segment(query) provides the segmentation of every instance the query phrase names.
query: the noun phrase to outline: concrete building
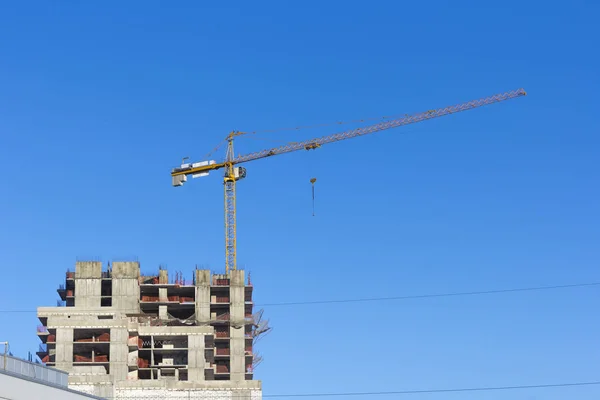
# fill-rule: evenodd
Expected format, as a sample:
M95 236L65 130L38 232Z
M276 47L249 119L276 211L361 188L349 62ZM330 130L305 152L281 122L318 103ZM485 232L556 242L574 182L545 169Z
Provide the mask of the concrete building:
M1 354L0 357L0 399L21 400L43 399L70 400L84 400L97 399L102 400L101 398L78 392L68 388L68 373L27 361L8 355Z
M69 387L84 392L113 399L162 398L258 400L262 398L261 382L253 379L253 341L261 331L253 316L252 284L246 283L243 270L230 271L228 275L211 274L208 270L194 270L193 281L184 281L179 273L169 280L168 271L162 269L151 275L142 275L138 262L115 262L104 272L100 262L77 262L74 273L67 270L65 284L58 289L62 302L58 307L38 307L38 315L41 325L38 329L38 335L42 342L38 355L46 365L68 372Z

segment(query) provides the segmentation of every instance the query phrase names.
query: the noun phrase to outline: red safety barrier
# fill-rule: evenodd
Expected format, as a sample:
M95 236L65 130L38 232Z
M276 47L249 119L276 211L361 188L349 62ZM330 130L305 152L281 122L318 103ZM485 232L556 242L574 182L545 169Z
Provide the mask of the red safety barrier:
M216 337L220 338L224 338L229 337L229 331L227 330L217 330L215 333Z
M222 356L230 355L230 349L228 348L217 348L216 351L216 355L224 355Z
M219 373L228 373L229 371L229 369L227 365L221 364L217 364L216 372L217 371Z
M108 333L104 333L99 336L98 335L97 341L104 342L109 342L110 340L110 334Z

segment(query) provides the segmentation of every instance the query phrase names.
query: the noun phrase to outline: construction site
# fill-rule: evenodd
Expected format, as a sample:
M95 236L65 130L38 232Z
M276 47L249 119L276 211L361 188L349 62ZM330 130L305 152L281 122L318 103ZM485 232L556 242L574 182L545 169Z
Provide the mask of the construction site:
M324 145L464 111L527 95L520 89L456 105L427 111L357 129L238 156L234 155L234 140L246 133L233 131L222 141L228 145L224 161L207 160L196 162L183 161L181 165L171 170L172 187L182 187L188 178L207 177L213 170L224 169L225 272L217 275L208 270L195 269L191 280L186 280L181 272L170 273L162 267L150 274L142 273L138 262L113 262L105 267L98 261L77 262L74 271L66 270L65 281L58 289L60 300L56 307L41 307L36 311L39 319L38 335L42 343L38 355L45 365L68 373L69 388L87 394L113 399L160 399L165 398L258 400L262 398L262 383L254 378L254 369L262 359L255 351L256 342L271 330L269 325L253 307L253 286L242 270L237 268L236 203L236 184L246 177L246 169L239 164L300 150L315 150ZM315 178L309 181L314 186Z
M195 270L191 280L185 280L180 272L175 272L170 279L168 270L160 269L153 275L141 274L139 262L114 262L104 270L101 262L77 262L74 271L66 271L65 282L58 287L60 299L56 307L40 307L36 313L41 323L36 332L42 342L38 355L44 364L69 373L68 383L71 389L105 398L174 398L179 394L187 398L218 398L261 399L261 382L253 379L253 372L261 357L254 352L256 340L269 331L268 321L262 321L262 311L253 313L253 286L242 270L230 271L229 275L213 274L208 270Z
M600 400L600 379L594 375L600 355L597 351L600 241L598 195L600 141L595 107L600 59L596 54L600 1L560 2L299 2L56 2L6 2L0 11L3 55L0 77L0 168L4 182L0 203L0 247L3 285L0 300L0 400L388 400L593 400ZM370 335L348 326L361 319Z

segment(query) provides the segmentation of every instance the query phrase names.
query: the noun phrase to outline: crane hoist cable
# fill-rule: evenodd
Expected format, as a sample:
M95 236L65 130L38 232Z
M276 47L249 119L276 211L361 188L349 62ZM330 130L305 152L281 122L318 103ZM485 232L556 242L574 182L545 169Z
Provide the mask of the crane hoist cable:
M315 183L317 180L317 178L311 178L310 182L312 186L313 192L313 218L315 215Z
M455 105L405 116L398 119L388 120L369 126L353 129L322 137L288 144L242 155L234 156L234 138L248 133L233 131L227 136L227 151L225 160L221 162L210 160L191 163L185 162L171 171L172 185L176 187L181 186L186 182L188 176L195 178L207 176L210 172L223 168L225 172L223 180L225 188L225 233L226 273L237 269L236 236L236 182L246 177L246 169L239 164L299 150L313 150L321 147L326 144L370 134L389 129L424 121L524 96L527 94L523 88Z

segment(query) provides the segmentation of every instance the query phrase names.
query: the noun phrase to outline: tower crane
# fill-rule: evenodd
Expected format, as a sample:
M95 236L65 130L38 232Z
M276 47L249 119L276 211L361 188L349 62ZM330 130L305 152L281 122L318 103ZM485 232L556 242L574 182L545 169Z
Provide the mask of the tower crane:
M322 137L263 150L243 155L235 156L234 151L234 139L247 133L236 131L231 131L227 137L227 149L224 161L218 162L212 160L190 163L182 163L179 167L172 169L171 174L173 187L182 186L187 180L188 175L194 178L208 176L211 171L224 168L225 225L226 253L226 273L237 269L236 262L236 182L246 177L246 168L237 165L264 158L300 150L314 150L324 145L385 130L444 116L527 95L523 88L512 91L507 92L468 102L406 116L402 118L387 121Z

